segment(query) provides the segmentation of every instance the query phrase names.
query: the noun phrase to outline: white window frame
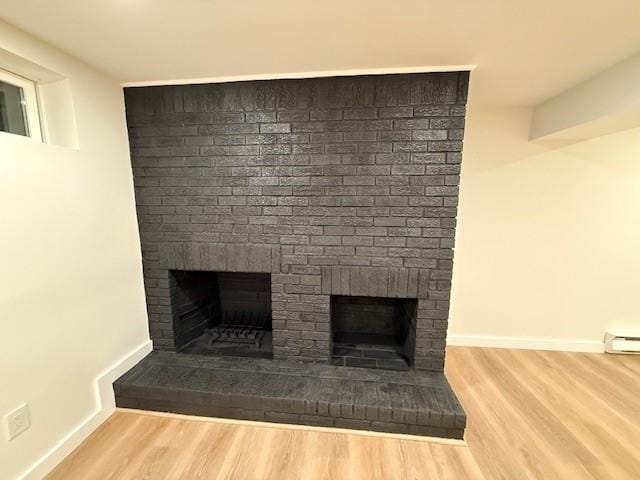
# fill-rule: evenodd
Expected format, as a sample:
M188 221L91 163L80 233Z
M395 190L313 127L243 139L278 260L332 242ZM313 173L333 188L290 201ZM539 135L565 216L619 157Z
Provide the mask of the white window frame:
M43 136L40 118L40 112L36 84L30 80L2 69L0 69L0 81L13 85L22 89L24 97L27 128L28 130L28 137L38 141L43 141Z

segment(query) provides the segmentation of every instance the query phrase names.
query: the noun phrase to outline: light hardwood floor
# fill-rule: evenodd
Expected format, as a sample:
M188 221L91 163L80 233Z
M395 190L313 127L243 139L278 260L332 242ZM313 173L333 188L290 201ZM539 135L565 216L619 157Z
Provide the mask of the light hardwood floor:
M222 423L121 411L115 414L49 475L48 479L327 479L538 479L640 479L640 357L555 352L449 347L447 353L447 375L468 414L467 446L345 433L255 426L239 423Z

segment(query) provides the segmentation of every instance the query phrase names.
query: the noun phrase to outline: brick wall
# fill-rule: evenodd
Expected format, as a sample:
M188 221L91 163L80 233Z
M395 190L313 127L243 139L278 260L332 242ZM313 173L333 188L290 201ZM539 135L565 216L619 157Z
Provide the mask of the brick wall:
M224 318L232 319L236 317L240 318L244 315L249 315L253 317L270 317L271 311L271 300L270 275L265 274L217 273L218 280L221 309Z
M333 296L331 306L331 316L332 326L334 331L353 333L364 333L396 337L406 336L401 308L401 300L397 299L375 297Z
M468 72L443 73L286 80L200 85L128 88L125 93L151 333L156 348L175 348L169 295L168 269L262 272L272 274L274 358L328 362L330 352L329 295L359 295L418 299L415 358L415 368L442 370L447 324Z

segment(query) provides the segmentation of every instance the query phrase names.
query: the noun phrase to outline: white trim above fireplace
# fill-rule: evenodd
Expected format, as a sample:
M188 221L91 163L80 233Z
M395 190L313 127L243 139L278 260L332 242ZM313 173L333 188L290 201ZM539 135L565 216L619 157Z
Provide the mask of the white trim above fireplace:
M121 84L124 87L138 87L172 85L183 85L248 81L290 79L300 79L347 76L376 75L401 74L445 72L472 71L477 67L473 63L464 65L424 66L378 68L360 69L299 72L278 73L270 74L252 74L229 76L208 77L165 79L131 82L125 82Z

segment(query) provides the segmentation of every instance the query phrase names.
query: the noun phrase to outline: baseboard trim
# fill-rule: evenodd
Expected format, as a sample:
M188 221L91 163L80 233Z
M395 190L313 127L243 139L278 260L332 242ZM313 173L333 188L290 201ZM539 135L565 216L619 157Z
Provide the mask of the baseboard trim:
M50 449L18 478L22 480L40 480L51 471L76 448L98 427L115 412L115 400L112 385L114 381L131 368L153 350L151 340L147 340L122 357L97 377L93 385L96 407L94 411Z
M77 447L115 411L115 400L112 388L113 382L152 351L152 343L149 339L125 355L97 377L93 385L96 404L96 410L91 414L64 437L21 475L17 478L24 480L39 480L52 470ZM447 338L447 344L453 346L464 346L561 351L595 353L604 353L604 343L599 341L554 339L523 337L511 337L449 334ZM274 424L268 424L269 428L274 428Z
M447 337L447 344L453 346L461 346L484 347L519 349L544 350L592 353L604 353L604 343L596 341L584 340L536 338L528 337L514 337L471 335L465 335L449 334Z

